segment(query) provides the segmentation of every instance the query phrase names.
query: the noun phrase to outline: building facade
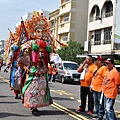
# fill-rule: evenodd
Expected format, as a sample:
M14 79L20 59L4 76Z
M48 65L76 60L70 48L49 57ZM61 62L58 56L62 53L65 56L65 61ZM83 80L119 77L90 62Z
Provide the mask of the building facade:
M117 53L120 49L120 30L118 33L118 29L120 28L119 24L115 24L119 22L118 19L120 16L118 13L118 12L120 9L120 7L118 7L120 4L120 0L89 0L88 18L87 36L87 43L85 47L86 48L88 48L84 51L87 51L92 54L109 54L114 53L112 54L117 54Z
M55 39L59 40L58 39L58 26L59 22L58 24L59 20L59 9L58 9L54 11L49 13L49 17L50 15L49 19L50 27L52 35L56 38ZM54 39L56 48L59 48L60 47L58 43L57 44L56 40L55 41Z
M6 41L4 40L0 40L0 55L2 53L3 54L4 53L5 45Z
M55 11L50 13L49 16L50 25L52 26L51 29L52 33L55 28L57 32L55 34L53 33L59 41L63 43L67 43L70 40L76 41L82 43L80 44L84 45L84 41L86 40L87 30L87 20L88 4L88 0L60 0L60 5L59 10L58 10ZM55 14L56 11L57 11L57 14ZM59 45L58 49L60 47ZM54 20L52 19L55 18ZM56 27L57 25L57 29ZM57 15L57 18L56 16Z

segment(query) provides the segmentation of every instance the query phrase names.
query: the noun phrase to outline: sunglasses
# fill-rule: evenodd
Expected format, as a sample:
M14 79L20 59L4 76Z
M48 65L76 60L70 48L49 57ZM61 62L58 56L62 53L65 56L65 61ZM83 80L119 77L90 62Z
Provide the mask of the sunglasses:
M105 65L109 65L111 63L105 63Z

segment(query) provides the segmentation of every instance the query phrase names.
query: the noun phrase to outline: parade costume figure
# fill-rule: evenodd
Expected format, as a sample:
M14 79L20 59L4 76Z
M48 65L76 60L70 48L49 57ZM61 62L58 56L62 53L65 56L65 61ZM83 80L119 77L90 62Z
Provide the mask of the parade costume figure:
M17 70L17 60L19 52L19 47L17 45L13 44L12 44L10 48L10 51L8 56L7 63L6 67L4 71L8 70L6 69L10 67L10 89L15 91L14 92L14 94L17 96L14 98L18 99L18 94L20 93L19 90L17 83L17 81L15 75L15 74Z
M26 80L28 76L28 72L30 65L30 58L27 52L27 47L23 47L22 50L21 50L18 58L17 61L18 70L16 72L16 76L20 89L20 93L22 96L22 88L24 87Z
M55 52L55 40L61 45L65 47L67 46L54 38L50 31L50 26L49 26L47 18L45 16L44 17L42 11L41 13L34 11L34 13L30 20L26 21L23 21L22 19L21 25L17 26L15 30L15 36L10 32L12 36L17 42L21 52L22 49L23 51L23 56L13 58L14 54L10 55L11 56L10 59L11 63L17 58L17 66L18 70L16 69L12 69L11 75L12 77L10 78L15 78L20 84L20 86L22 89L23 102L25 107L29 107L32 111L33 114L36 114L38 112L37 108L40 107L47 106L51 104L52 104L52 99L50 95L50 90L48 84L48 63L50 63L50 54L54 52ZM6 48L6 57L8 57L9 49L8 51L10 44L11 46L11 41L9 38ZM24 48L26 49L23 50L23 47ZM16 68L16 64L14 67ZM13 85L14 87L14 83L13 81ZM6 66L6 68L5 71L7 68ZM15 72L15 76L14 74Z
M48 84L48 77L47 72L49 60L49 56L50 50L51 52L50 46L48 46L47 42L42 39L43 33L43 27L39 25L36 28L35 26L36 39L28 41L28 42L23 45L28 46L29 46L28 50L30 51L30 62L31 60L30 67L29 76L27 80L26 81L25 85L22 90L22 94L24 95L24 107L28 107L32 109L32 113L35 114L38 112L37 108L40 107L48 106L48 105L52 104L52 99L50 95L50 90Z

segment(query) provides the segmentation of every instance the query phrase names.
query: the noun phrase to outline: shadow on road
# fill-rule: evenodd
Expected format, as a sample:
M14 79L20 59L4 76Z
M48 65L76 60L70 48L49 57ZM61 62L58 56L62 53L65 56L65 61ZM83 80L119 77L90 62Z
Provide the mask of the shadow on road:
M0 96L0 98L9 97L14 97L12 96Z
M56 80L56 82L60 83L64 85L64 84L71 85L80 85L80 83L78 82L71 82L61 83L61 82Z
M18 103L20 102L0 102L0 104L11 104Z
M50 115L67 115L65 113L57 110L44 110L40 111L40 109L35 116L39 116Z
M0 118L3 118L12 116L25 117L30 117L27 115L23 115L11 113L0 113Z
M72 101L76 101L71 99L69 98L67 98L63 97L65 98L61 97L52 97L53 100L65 100Z
M88 115L87 112L88 111L82 112L78 112L80 113L76 112L76 109L66 108L76 113L77 114L81 115L89 119L91 119L92 115Z
M4 83L8 84L5 82L0 82L0 84L6 84Z

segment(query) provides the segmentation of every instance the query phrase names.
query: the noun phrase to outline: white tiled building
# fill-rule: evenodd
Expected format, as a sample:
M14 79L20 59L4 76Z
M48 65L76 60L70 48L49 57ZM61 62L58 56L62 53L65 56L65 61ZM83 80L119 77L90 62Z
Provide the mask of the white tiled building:
M107 53L111 54L112 52L116 52L116 49L120 49L120 48L116 48L114 43L115 37L115 32L116 14L116 7L120 2L120 0L89 0L88 18L87 38L88 48L89 53L94 54L107 54Z

